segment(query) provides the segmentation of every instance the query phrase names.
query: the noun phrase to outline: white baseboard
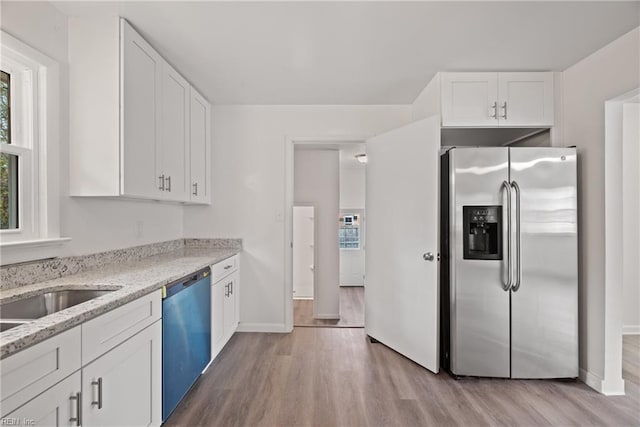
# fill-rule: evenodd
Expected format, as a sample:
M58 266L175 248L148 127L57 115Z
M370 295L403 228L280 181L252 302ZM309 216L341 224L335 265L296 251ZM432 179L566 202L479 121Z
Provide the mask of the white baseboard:
M364 287L364 284L340 284L340 287Z
M640 335L640 325L624 325L622 331L623 335Z
M611 381L608 383L605 381L602 382L601 393L607 396L620 396L625 395L625 383L621 377L615 381Z
M311 300L315 299L313 297L301 296L294 296L293 299L296 300Z
M587 385L596 391L601 392L602 388L602 380L599 376L589 372L581 368L579 370L579 379Z
M317 314L313 316L315 319L330 320L338 320L340 319L340 315L338 314Z
M579 373L579 379L587 385L598 392L607 396L612 396L625 395L624 380L620 379L620 380L607 383L598 375L592 373L580 368Z
M276 323L254 323L240 322L236 332L248 332L271 333L289 333L290 331L286 329L284 324Z

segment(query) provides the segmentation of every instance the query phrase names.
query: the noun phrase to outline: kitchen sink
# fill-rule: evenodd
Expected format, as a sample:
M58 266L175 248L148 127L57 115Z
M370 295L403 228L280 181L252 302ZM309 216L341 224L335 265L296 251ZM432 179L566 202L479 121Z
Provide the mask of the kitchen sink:
M0 304L0 332L15 327L32 320L40 318L112 292L114 290L64 290L62 291L54 291L31 296L7 303Z
M2 332L12 328L15 327L19 326L25 323L27 323L32 320L30 319L26 320L14 320L16 321L8 320L0 320L0 332Z

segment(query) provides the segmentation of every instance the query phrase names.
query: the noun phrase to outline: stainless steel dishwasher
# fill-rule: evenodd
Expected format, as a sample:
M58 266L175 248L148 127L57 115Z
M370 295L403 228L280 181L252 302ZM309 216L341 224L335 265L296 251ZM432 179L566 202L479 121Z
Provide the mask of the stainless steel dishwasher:
M211 300L210 269L206 268L164 287L163 292L162 311L163 339L162 344L163 352L162 366L163 376L162 387L163 391L162 404L163 422L167 419L209 363L211 359Z

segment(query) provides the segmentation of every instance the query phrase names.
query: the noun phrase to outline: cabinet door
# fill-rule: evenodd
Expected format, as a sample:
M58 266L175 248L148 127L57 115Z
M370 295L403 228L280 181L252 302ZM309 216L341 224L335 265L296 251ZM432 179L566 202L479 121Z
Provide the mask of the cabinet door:
M78 426L82 424L82 420L78 420L79 412L78 402L81 401L81 374L78 370L77 372L54 386L11 413L2 418L2 424L5 425L27 426L31 425L38 426Z
M237 281L238 276L237 271L223 280L226 285L226 295L224 309L224 329L225 341L227 341L234 333L237 327L237 311L238 279Z
M162 357L162 331L161 320L153 324L85 367L82 372L83 408L83 416L84 426L113 426L117 425L140 426L157 426L161 425L162 377L161 361Z
M81 327L77 326L27 348L2 360L0 364L0 416L2 417L14 410L71 374L81 368Z
M121 163L121 176L120 187L122 195L147 198L159 198L159 183L157 171L158 161L156 149L158 140L160 118L159 113L160 103L159 99L161 58L157 53L126 21L121 20L121 76L120 80L121 100L120 122L121 128L120 143Z
M212 300L211 305L212 307L211 312L212 326L211 330L212 342L212 359L214 359L224 345L225 329L224 321L225 319L224 311L227 293L226 288L228 281L224 280L213 284L211 296Z
M499 110L499 116L500 126L511 126L515 127L532 126L552 126L554 122L553 95L553 72L515 72L513 73L499 73L498 78Z
M189 109L190 87L187 81L167 63L163 61L162 71L161 122L161 128L160 137L161 173L164 177L164 189L161 194L163 199L178 201L189 201L188 161L189 123Z
M497 112L497 72L480 72L476 73L464 72L462 73L442 73L441 82L442 126L465 127L498 127Z
M191 87L190 121L190 199L192 202L205 203L211 203L210 176L210 104Z

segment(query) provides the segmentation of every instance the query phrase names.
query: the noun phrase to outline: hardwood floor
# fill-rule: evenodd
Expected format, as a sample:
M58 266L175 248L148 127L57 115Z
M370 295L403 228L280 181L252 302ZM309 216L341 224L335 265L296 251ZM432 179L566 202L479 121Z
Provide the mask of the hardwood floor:
M236 333L218 358L196 384L166 423L166 426L403 426L447 425L480 426L486 425L523 426L551 425L566 426L589 425L628 426L640 424L639 362L640 336L625 337L625 373L627 384L627 396L605 397L579 382L560 381L475 379L454 380L445 373L433 374L380 344L369 344L363 329L333 328L296 328L291 334Z
M340 320L326 319L314 319L313 314L313 300L294 300L294 326L317 327L364 327L364 287L340 287Z

